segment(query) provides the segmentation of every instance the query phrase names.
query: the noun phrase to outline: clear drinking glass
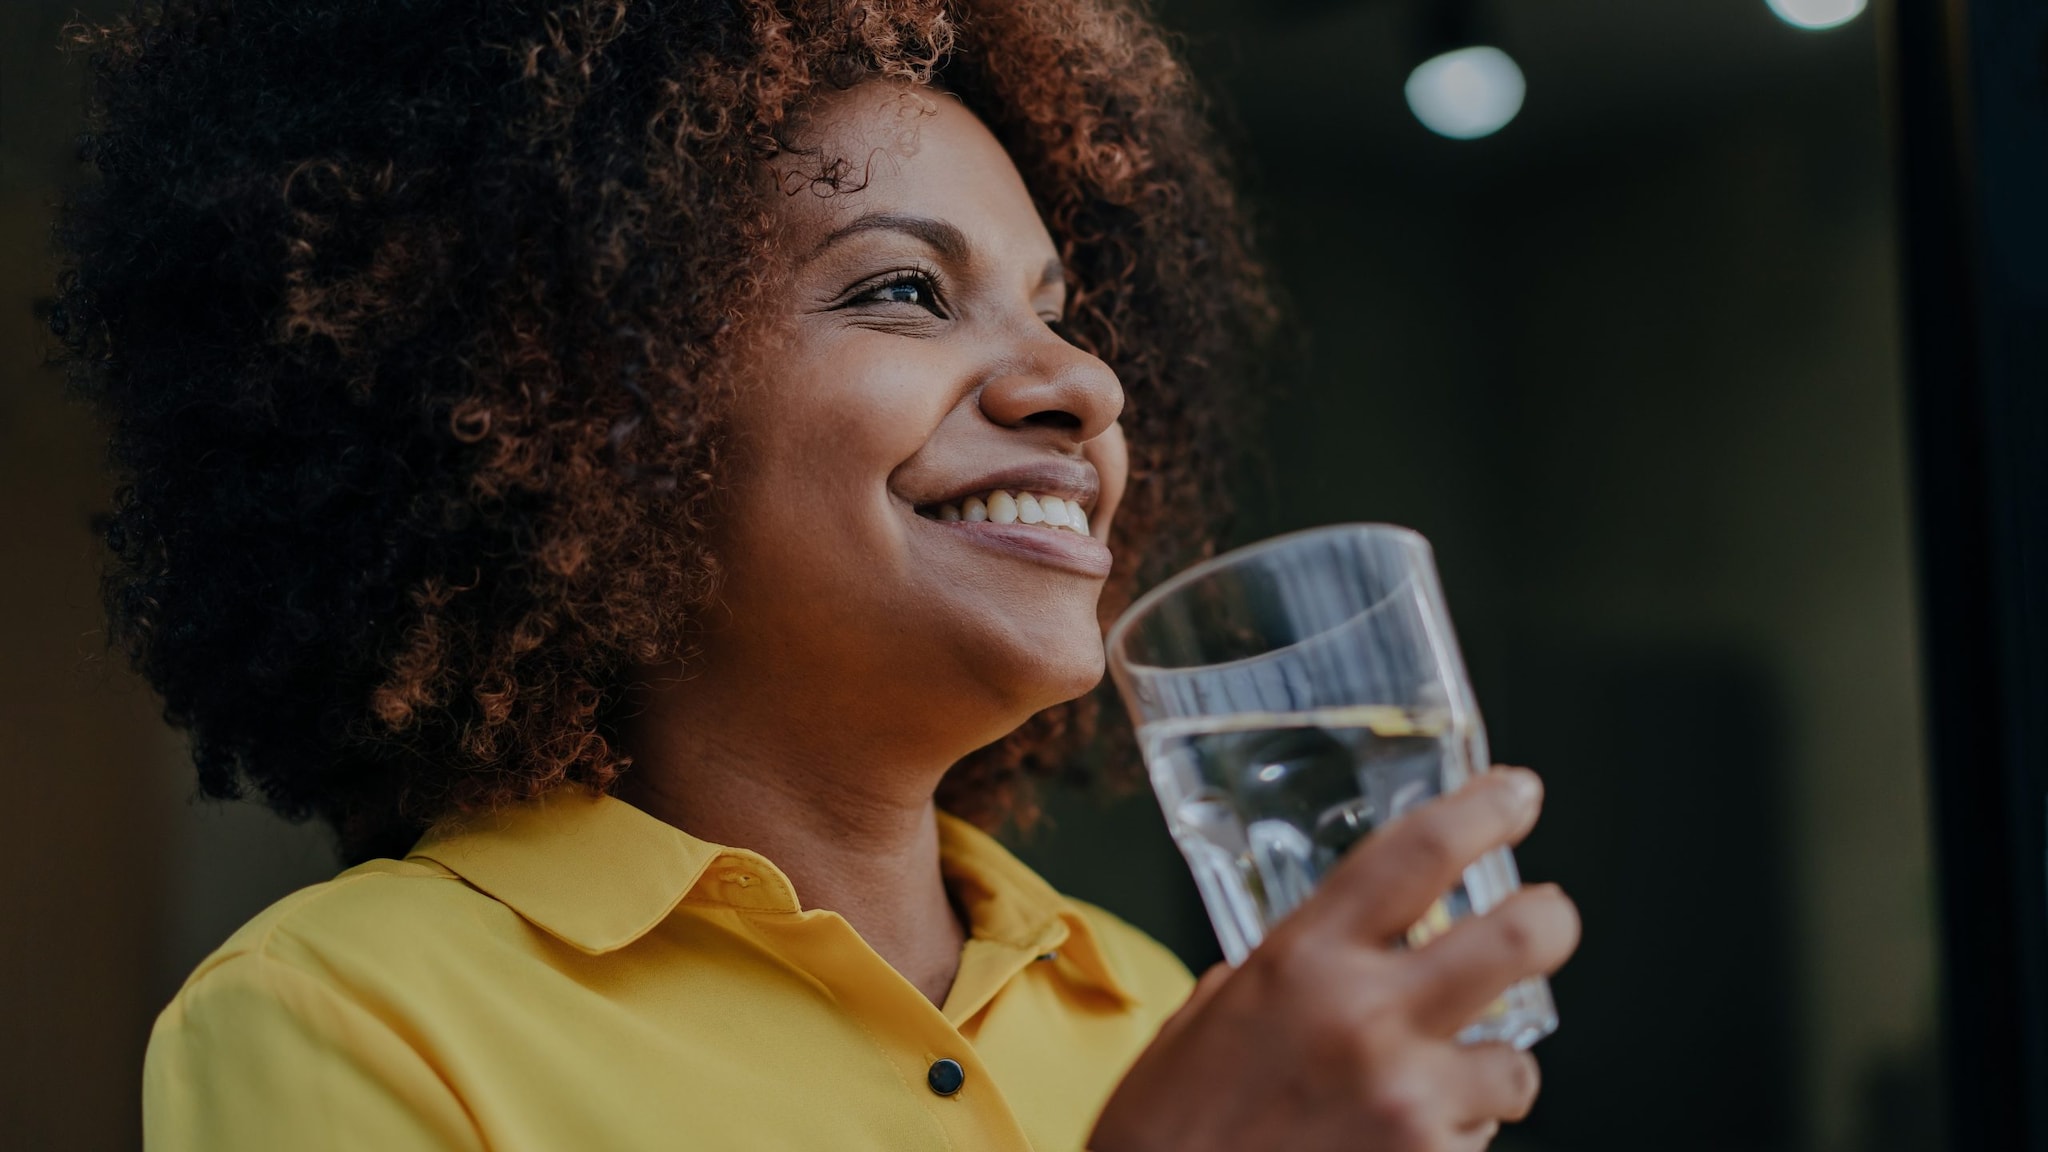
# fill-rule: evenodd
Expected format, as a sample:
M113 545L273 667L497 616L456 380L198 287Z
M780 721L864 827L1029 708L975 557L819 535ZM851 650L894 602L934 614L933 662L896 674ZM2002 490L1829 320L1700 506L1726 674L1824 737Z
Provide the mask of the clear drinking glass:
M1239 964L1277 921L1302 903L1344 851L1383 824L1458 786L1490 765L1483 727L1444 604L1428 542L1412 530L1384 525L1339 525L1282 536L1200 564L1148 593L1125 613L1108 635L1109 665L1134 721L1152 783L1172 833L1193 874L1228 961ZM1418 947L1462 917L1486 911L1520 886L1512 855L1503 847L1482 858L1407 932L1406 945ZM1546 980L1533 978L1516 985L1458 1037L1527 1047L1556 1028L1557 1018Z

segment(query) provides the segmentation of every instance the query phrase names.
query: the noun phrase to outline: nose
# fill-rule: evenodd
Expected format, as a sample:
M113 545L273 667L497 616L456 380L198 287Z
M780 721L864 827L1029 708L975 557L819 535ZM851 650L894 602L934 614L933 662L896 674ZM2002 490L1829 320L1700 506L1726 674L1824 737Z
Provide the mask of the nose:
M1015 359L993 371L980 389L979 406L989 421L1006 428L1052 428L1066 432L1075 443L1085 443L1103 434L1115 423L1123 407L1124 395L1120 381L1106 363L1043 327Z

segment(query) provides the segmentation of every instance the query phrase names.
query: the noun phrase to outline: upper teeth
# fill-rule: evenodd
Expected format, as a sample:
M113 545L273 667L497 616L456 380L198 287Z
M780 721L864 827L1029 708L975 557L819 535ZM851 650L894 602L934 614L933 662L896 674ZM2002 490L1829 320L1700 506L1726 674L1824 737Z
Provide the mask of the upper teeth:
M1080 503L1059 497L1028 492L998 490L969 497L957 504L947 503L939 506L935 518L942 521L988 522L1003 525L1019 523L1089 534L1087 515Z

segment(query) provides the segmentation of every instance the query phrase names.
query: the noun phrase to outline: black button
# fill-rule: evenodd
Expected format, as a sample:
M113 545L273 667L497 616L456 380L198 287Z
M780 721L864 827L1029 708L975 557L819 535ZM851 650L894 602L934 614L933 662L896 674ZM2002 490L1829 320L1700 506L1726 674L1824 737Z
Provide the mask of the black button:
M965 1076L964 1070L959 1063L951 1059L940 1059L931 1065L927 1075L928 1084L935 1093L944 1096L950 1096L956 1093L962 1086Z

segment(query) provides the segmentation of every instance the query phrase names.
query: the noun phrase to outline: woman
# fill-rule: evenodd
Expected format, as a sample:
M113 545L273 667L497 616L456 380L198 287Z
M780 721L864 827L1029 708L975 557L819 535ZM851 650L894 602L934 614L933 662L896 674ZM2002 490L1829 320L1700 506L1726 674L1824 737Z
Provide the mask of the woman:
M1269 297L1187 81L1153 28L1123 3L655 3L650 0L194 0L94 32L100 182L66 217L72 265L56 315L81 387L103 406L126 480L108 529L114 630L191 738L203 789L331 822L355 867L264 912L200 966L157 1023L144 1076L150 1148L1477 1149L1535 1096L1529 1057L1449 1039L1509 983L1563 962L1577 929L1563 896L1537 888L1413 953L1391 944L1471 858L1528 830L1539 790L1527 772L1500 771L1373 838L1245 966L1193 982L1165 950L1105 912L1059 896L976 827L1030 818L1029 779L1063 768L1092 728L1103 618L1141 578L1205 548L1221 498L1213 445L1237 414L1225 390L1271 323Z

